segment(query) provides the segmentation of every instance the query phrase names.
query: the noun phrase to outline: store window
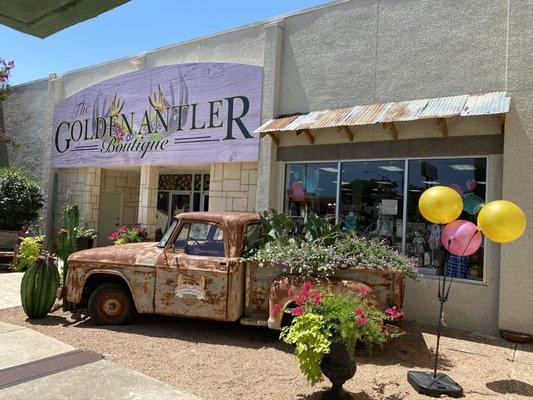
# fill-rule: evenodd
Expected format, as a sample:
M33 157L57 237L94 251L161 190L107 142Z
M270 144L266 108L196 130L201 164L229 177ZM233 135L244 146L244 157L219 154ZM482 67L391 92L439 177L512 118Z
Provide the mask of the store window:
M285 210L294 216L301 216L304 209L315 212L316 214L329 217L333 220L335 219L338 163L300 163L288 164L286 169L285 198Z
M440 234L442 227L428 223L418 211L418 201L423 191L435 185L451 186L463 196L464 210L459 218L476 223L477 214L486 200L487 158L476 158L462 158L368 161L313 163L290 163L286 165L285 192L285 211L294 216L300 216L303 210L307 209L339 223L344 231L356 231L369 237L379 238L415 259L422 272L427 275L443 275L447 254L441 245ZM484 274L484 250L483 244L476 253L468 257L450 256L448 275L456 278L482 281ZM339 190L339 205L335 203ZM407 179L407 191L403 190ZM336 182L340 175L340 185Z
M373 161L345 162L341 163L341 174L339 220L344 231L357 231L369 237L375 237L395 247L400 252L402 248L404 183L404 177L405 161Z
M431 275L442 275L447 257L447 253L441 244L440 237L441 227L427 222L421 215L418 209L418 200L425 189L438 185L449 186L459 192L463 198L464 206L463 212L459 218L476 223L476 216L486 199L487 165L486 158L459 158L455 159L441 159L409 160L407 213L406 253L415 258L423 273ZM450 256L447 275L463 279L483 280L483 244L478 251L469 257Z

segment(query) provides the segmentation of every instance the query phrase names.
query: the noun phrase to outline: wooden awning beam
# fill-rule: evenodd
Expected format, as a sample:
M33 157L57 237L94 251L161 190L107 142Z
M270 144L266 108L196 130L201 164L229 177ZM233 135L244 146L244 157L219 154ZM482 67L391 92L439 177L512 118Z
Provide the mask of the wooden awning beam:
M503 113L498 115L498 120L500 121L501 127L501 133L504 134L505 130L505 113L504 115Z
M448 130L447 123L445 118L440 118L438 119L437 120L437 125L440 125L443 137L448 137Z
M340 126L336 128L338 134L339 133L343 130L347 137L350 142L353 142L354 138L354 135L350 127L346 126Z
M272 141L277 145L275 146L279 146L279 140L277 136L272 132L265 132L261 134L263 137L268 136L270 137Z
M302 130L298 130L296 133L297 137L298 136L302 133L305 133L306 137L309 142L309 143L313 144L315 143L315 139L311 133L310 133L309 129L304 129Z
M385 122L387 123L383 123L382 129L387 129L387 127L390 131L391 135L395 140L398 139L398 132L394 122Z

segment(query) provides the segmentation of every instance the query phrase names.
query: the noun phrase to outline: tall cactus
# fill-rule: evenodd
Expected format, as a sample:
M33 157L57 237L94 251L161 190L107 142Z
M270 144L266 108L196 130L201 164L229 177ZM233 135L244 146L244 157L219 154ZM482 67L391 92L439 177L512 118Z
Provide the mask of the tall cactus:
M68 271L68 264L67 259L72 253L76 251L76 238L75 229L79 226L80 216L78 206L74 204L75 205L69 205L65 207L63 215L63 227L58 234L58 255L63 260L63 264L61 286L65 285L66 276ZM63 298L63 310L66 311L70 308L70 304Z

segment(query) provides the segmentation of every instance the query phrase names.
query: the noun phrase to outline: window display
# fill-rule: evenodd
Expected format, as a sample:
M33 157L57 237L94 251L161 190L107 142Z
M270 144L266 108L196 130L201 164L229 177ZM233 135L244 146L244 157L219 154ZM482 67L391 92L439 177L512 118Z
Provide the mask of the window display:
M341 174L339 218L342 227L344 231L356 230L370 237L377 237L400 250L402 249L402 241L403 223L402 219L403 211L404 161L363 161L359 162L341 162Z
M459 218L475 223L477 214L485 202L486 190L486 158L460 158L456 159L441 159L409 160L407 214L406 253L416 259L423 273L442 276L447 258L447 251L443 248L440 237L442 227L425 221L418 210L418 201L423 191L433 186L441 185L450 187L457 191L463 198L464 208ZM450 256L448 264L448 275L457 278L483 280L483 245L477 252L467 257Z
M319 215L325 215L331 217L334 221L336 208L336 200L338 163L308 163L288 164L286 172L285 210L294 216L301 216L304 209L314 212Z
M366 161L340 162L290 163L286 165L285 200L285 211L294 216L300 216L304 208L321 215L329 216L340 224L344 231L357 231L367 236L379 238L416 259L423 273L431 275L442 274L448 254L441 244L441 226L431 224L422 217L418 209L418 201L423 191L437 185L449 186L458 192L463 199L464 209L459 218L476 223L477 214L486 200L487 158L462 158ZM448 275L459 279L483 280L483 243L478 251L468 257L450 257ZM337 190L339 203L337 207ZM404 218L407 222L404 227Z

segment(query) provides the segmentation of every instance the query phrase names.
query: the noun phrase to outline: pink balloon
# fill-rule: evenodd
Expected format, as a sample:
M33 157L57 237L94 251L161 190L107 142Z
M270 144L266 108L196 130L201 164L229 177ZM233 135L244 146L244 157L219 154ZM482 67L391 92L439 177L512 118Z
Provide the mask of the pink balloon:
M458 256L468 256L476 252L479 248L482 242L482 234L474 223L464 220L455 220L446 225L441 234L441 239L445 248L451 253Z

